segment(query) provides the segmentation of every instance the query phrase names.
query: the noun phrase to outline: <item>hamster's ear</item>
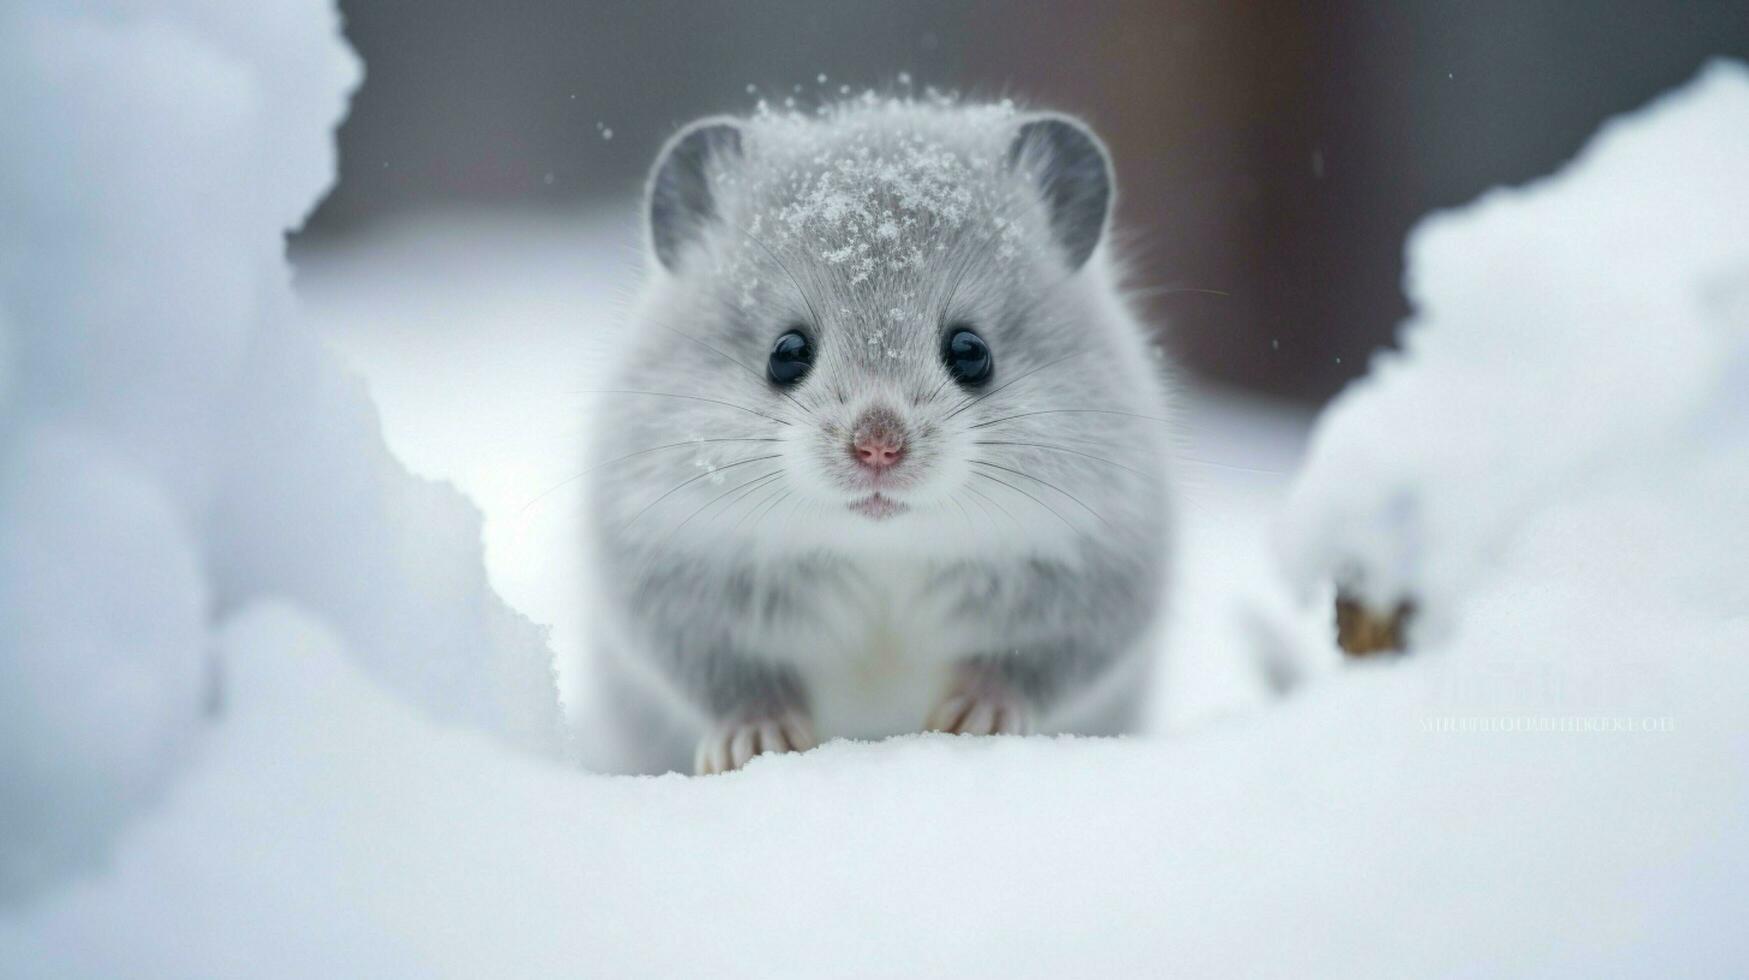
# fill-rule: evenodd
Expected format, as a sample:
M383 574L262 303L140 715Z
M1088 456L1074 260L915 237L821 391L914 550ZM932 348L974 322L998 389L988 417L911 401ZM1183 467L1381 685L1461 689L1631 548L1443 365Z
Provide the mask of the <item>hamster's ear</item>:
M735 121L720 116L697 121L672 137L661 152L649 182L648 202L651 243L659 262L667 269L675 270L683 247L697 236L717 214L711 178L741 153L741 129Z
M1071 272L1084 265L1104 235L1113 196L1113 175L1108 156L1100 140L1081 122L1063 115L1043 115L1021 124L1008 151L1008 166L1027 176L1038 189L1048 210L1052 235L1063 250Z

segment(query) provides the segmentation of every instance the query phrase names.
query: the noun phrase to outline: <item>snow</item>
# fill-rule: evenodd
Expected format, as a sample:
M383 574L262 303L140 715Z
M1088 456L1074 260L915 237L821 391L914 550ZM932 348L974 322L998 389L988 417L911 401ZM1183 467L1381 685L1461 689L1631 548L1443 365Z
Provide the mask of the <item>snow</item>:
M0 500L0 582L0 619L7 656L0 663L0 770L6 777L0 796L0 895L46 880L112 831L167 778L191 746L204 697L207 590L188 533L160 488L77 431L38 425L19 435L9 448Z
M591 390L601 387L638 268L638 230L629 208L585 218L466 213L417 217L299 259L298 290L304 316L350 366L368 379L387 440L413 473L453 483L482 509L484 557L494 588L515 607L549 628L565 702L576 702L575 679L587 627L589 585L582 556L584 410Z
M851 286L884 279L904 282L911 291L938 284L929 260L955 237L976 236L1009 265L1019 251L1027 225L1044 220L1037 204L976 175L997 166L1011 145L1018 114L1011 100L995 104L962 103L946 95L885 97L867 89L860 96L824 101L811 111L796 110L791 99L780 112L761 101L744 128L741 152L758 162L714 175L724 219L776 253L811 252L830 265L842 267ZM757 280L758 267L737 270L731 278Z
M1648 973L1722 976L1747 953L1731 900L1747 866L1741 848L1695 846L1734 839L1745 803L1738 750L1689 736L1499 736L1481 740L1421 732L1422 704L1466 677L1452 660L1427 670L1364 671L1249 719L1175 741L982 740L919 736L878 745L836 742L805 756L765 757L743 773L708 779L588 777L506 754L477 735L437 728L361 677L328 635L292 610L268 606L239 613L221 638L235 677L234 709L168 808L141 822L113 874L0 924L0 952L25 975L270 976L371 975L1146 975L1166 964L1187 975ZM1693 706L1697 690L1663 691Z
M1416 600L1418 627L1429 640L1445 633L1467 593L1483 579L1526 524L1582 490L1658 468L1672 493L1687 485L1683 472L1744 426L1701 421L1711 402L1730 397L1731 374L1749 346L1749 201L1741 188L1749 163L1749 84L1740 65L1720 64L1654 111L1611 122L1559 176L1521 188L1497 190L1468 208L1424 220L1410 238L1408 288L1418 312L1402 331L1400 353L1379 355L1368 380L1345 393L1323 416L1284 519L1283 553L1292 577L1303 586L1340 577L1380 608L1402 599ZM1742 532L1741 511L1727 511L1716 533Z
M24 896L76 869L102 865L110 837L168 787L199 736L209 704L223 710L225 672L208 651L215 622L258 596L285 596L332 624L372 675L440 720L492 730L526 749L556 754L562 747L549 655L539 631L489 592L477 550L479 516L454 491L410 478L386 450L362 383L344 375L316 338L293 320L282 241L333 177L331 130L359 73L329 8L290 0L244 7L226 4L9 4L0 16L0 116L8 121L7 151L0 155L0 318L7 369L1 430L0 703L0 901Z
M580 651L589 592L574 558L579 390L625 294L631 222L431 220L311 262L295 316L279 242L329 174L325 134L353 75L324 8L285 0L237 14L218 4L76 16L35 5L0 15L0 110L38 137L0 157L0 608L0 963L15 976L1064 975L1737 975L1749 961L1739 890L1749 875L1749 738L1740 711L1749 676L1749 308L1742 217L1749 78L1732 66L1615 125L1561 175L1434 220L1411 249L1416 306L1403 346L1317 422L1307 466L1293 477L1303 423L1282 409L1207 391L1189 399L1184 553L1155 735L1118 740L909 737L876 744L838 742L711 779L604 777L558 760L545 634L494 596L548 625L562 664ZM1403 660L1342 666L1327 637L1330 577L1353 576L1375 602L1412 595L1427 611ZM1283 578L1262 535L1278 510Z

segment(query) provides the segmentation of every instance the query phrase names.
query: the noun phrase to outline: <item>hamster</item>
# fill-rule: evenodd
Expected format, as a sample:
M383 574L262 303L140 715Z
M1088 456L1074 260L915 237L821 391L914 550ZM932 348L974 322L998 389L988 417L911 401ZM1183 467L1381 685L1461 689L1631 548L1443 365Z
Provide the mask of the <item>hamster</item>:
M595 621L595 689L635 770L734 770L761 753L804 750L832 737L872 738L928 730L973 734L1046 732L1121 733L1134 727L1155 645L1170 533L1165 385L1155 349L1120 295L1108 244L1114 173L1103 143L1075 118L996 105L869 97L802 113L707 118L684 128L661 149L646 192L649 271L610 390L603 393L590 452L590 554L604 604Z

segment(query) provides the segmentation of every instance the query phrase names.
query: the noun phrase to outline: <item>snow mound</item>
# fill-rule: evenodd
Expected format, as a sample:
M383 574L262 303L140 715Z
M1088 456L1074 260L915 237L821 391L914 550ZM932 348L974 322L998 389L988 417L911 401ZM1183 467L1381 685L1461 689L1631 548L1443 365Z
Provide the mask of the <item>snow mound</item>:
M292 318L283 240L333 178L332 128L359 73L329 5L289 0L244 5L208 2L63 4L30 0L0 11L0 117L7 121L0 177L0 659L0 900L27 894L75 865L101 862L106 839L164 786L198 739L204 714L224 711L226 670L210 654L212 621L261 595L285 596L328 622L370 674L438 720L484 728L534 751L557 752L560 738L550 661L541 632L503 606L484 584L477 514L451 489L412 479L386 452L365 393Z
M288 606L242 609L220 634L234 677L233 708L168 807L140 823L107 879L80 883L0 924L0 958L23 976L889 976L1149 976L1164 968L1189 976L1729 975L1749 957L1735 901L1749 858L1742 836L1744 738L1705 730L1738 707L1709 690L1737 652L1693 651L1702 669L1663 672L1655 702L1685 710L1674 733L1456 737L1427 730L1424 713L1454 691L1508 698L1526 675L1470 673L1453 661L1362 674L1261 715L1178 741L917 736L876 744L836 742L802 756L762 757L743 772L713 778L589 776L514 756L470 732L438 729L362 677L330 631ZM1602 627L1579 639L1609 641Z
M1653 500L1687 499L1705 473L1743 459L1741 395L1749 328L1749 73L1738 63L1708 68L1697 82L1644 112L1611 122L1560 175L1522 188L1494 191L1471 207L1426 219L1409 240L1408 290L1418 312L1401 330L1399 352L1379 354L1369 376L1351 387L1322 416L1283 520L1282 551L1290 575L1303 589L1334 580L1381 610L1411 600L1416 634L1423 642L1446 635L1466 595L1490 575L1531 522L1627 482L1642 484ZM1749 520L1739 491L1688 520L1701 534L1743 543ZM1632 534L1626 523L1607 537Z

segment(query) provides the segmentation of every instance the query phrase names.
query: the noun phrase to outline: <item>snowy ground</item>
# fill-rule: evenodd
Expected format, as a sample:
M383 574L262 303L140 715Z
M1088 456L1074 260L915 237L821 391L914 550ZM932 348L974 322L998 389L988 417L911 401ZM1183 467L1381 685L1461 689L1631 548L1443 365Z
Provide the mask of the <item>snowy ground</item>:
M331 8L314 0L92 5L26 0L0 9L0 114L28 133L0 153L0 974L32 977L377 976L1743 976L1749 969L1741 887L1749 877L1749 424L1749 70L1720 65L1673 97L1611 126L1559 175L1426 222L1410 242L1412 317L1402 347L1315 421L1225 396L1189 391L1181 586L1156 732L1125 740L914 737L757 759L744 771L706 779L593 775L562 756L548 645L572 660L587 607L573 547L578 403L633 262L624 218L413 224L310 263L295 303L279 246L333 173L327 137L355 75ZM1371 603L1416 602L1407 659L1339 665L1319 628L1334 578Z

